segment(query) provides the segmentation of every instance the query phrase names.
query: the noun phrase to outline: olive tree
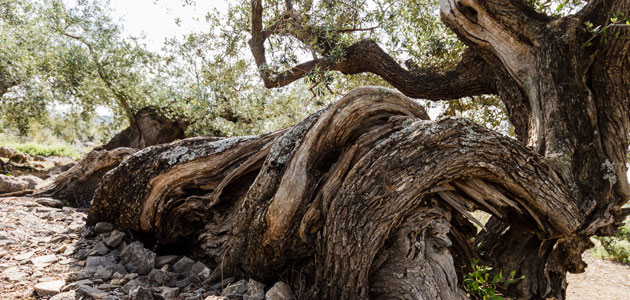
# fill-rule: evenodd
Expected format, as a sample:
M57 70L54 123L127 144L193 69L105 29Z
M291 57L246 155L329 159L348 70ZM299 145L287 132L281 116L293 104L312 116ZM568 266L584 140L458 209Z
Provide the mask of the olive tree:
M287 276L305 299L407 298L412 299L467 299L458 282L472 258L526 277L503 293L523 299L565 299L567 272L584 272L583 252L591 246L590 236L611 234L630 212L620 207L630 199L626 162L630 129L629 58L628 0L552 1L496 0L390 1L251 1L238 7L249 18L250 50L265 87L282 87L307 77L325 87L329 73L373 73L399 91L370 87L354 90L337 102L289 128L258 136L190 139L137 152L106 176L94 196L88 222L108 221L163 250L175 245L214 265L213 280L228 276L251 277L267 283ZM504 106L517 139L510 138L466 120L449 117L430 121L425 110L410 98L449 100L495 94ZM493 215L480 234L476 234L471 211L479 209ZM433 28L439 39L422 39L422 28ZM440 56L435 60L418 60L433 54Z

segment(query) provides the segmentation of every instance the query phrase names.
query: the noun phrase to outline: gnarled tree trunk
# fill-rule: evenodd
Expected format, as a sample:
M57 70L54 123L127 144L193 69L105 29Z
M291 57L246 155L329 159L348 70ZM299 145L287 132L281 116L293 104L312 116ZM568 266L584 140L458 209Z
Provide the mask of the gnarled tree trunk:
M113 150L94 150L90 152L78 163L68 170L60 174L48 185L35 192L32 196L40 196L51 197L62 200L74 207L89 207L95 191L105 174L116 167L126 158L135 152L137 149L127 148L117 148Z
M630 81L624 74L630 70L628 30L611 27L620 36L606 41L602 38L594 39L583 24L588 21L598 25L606 25L609 12L630 12L630 0L590 1L579 13L561 18L553 18L537 13L522 1L442 0L441 5L442 20L493 68L500 82L498 92L513 118L516 107L527 108L519 114L528 121L513 122L517 132L527 132L527 142L530 149L544 156L558 171L585 218L578 230L571 235L549 240L525 234L519 229L496 219L491 220L487 232L477 239L481 247L477 249L490 264L503 269L514 270L526 276L523 283L511 287L511 294L525 299L564 298L566 287L565 272L583 272L586 265L580 258L584 250L592 246L589 237L595 234L610 234L629 215L619 207L630 199L630 191L626 175L626 158L630 128L630 96L628 92ZM588 40L596 42L590 46Z
M88 222L109 221L161 247L185 244L191 253L217 267L212 277L229 276L250 277L269 282L298 270L304 298L349 299L368 298L465 299L457 282L470 259L478 257L498 270L515 271L526 278L504 292L519 299L565 298L567 272L582 272L586 266L580 255L590 246L589 236L611 234L630 212L620 207L630 199L626 162L630 124L630 76L630 31L616 25L608 28L617 38L595 37L584 28L584 22L607 26L609 12L630 12L630 0L591 0L578 13L560 18L539 14L523 0L441 0L441 18L469 48L456 69L442 74L415 75L401 68L373 42L361 41L347 48L345 59L330 61L323 58L302 64L274 77L260 70L267 87L287 85L317 66L350 74L372 71L409 96L432 99L450 99L490 92L500 95L520 141L510 139L458 118L429 121L424 110L399 93L375 88L356 89L333 106L310 117L292 128L262 136L224 139L195 139L151 148L136 154L107 175L95 196ZM265 65L264 43L271 31L263 28L262 0L252 0L252 52L258 65ZM482 209L493 215L481 234L475 237L470 211Z
M159 144L168 143L178 139L182 139L186 137L187 122L181 118L176 117L170 118L162 111L158 108L149 106L142 109L133 115L130 126L117 134L106 144L98 149L111 150L121 147L140 149Z
M289 129L254 137L189 139L176 143L148 148L135 154L107 175L95 195L87 222L109 221L140 238L166 248L174 244L215 266L214 279L224 276L252 277L265 282L275 281L294 269L303 274L304 298L348 299L401 297L413 299L467 299L458 282L459 266L475 256L470 212L479 209L487 211L507 224L541 240L556 240L570 237L579 229L586 216L555 166L520 143L467 121L452 118L430 121L423 108L401 94L381 88L368 87L355 90L327 109L313 115Z

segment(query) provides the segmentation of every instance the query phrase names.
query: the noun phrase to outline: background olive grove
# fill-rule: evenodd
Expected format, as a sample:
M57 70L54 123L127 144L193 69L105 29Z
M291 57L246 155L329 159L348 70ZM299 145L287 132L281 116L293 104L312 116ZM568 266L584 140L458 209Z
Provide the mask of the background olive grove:
M383 80L373 75L344 76L334 72L314 70L294 84L276 89L266 89L260 77L248 46L250 23L249 1L231 1L228 11L210 11L206 17L206 27L192 33L168 39L159 53L148 51L142 37L127 36L120 20L113 18L108 1L76 1L72 7L59 0L36 1L0 0L0 99L1 103L0 120L2 130L23 136L51 135L68 142L76 139L102 143L128 124L130 114L148 105L161 107L170 112L186 116L191 122L189 135L235 135L256 134L290 126L316 110L327 105L354 87L367 84L388 86ZM454 65L464 46L443 26L435 9L438 1L341 1L333 5L328 1L315 1L313 24L335 24L342 28L357 26L367 29L339 33L332 27L323 37L336 41L336 48L366 37L377 40L392 56L412 70L422 61L423 68L442 68ZM507 133L511 131L497 97L481 96L444 103L425 103L447 115L463 115ZM279 72L313 53L287 35L269 39L271 50L269 68ZM106 107L113 112L113 118L103 118L96 113L96 107ZM272 1L267 5L279 8L283 1ZM183 5L195 5L193 1Z

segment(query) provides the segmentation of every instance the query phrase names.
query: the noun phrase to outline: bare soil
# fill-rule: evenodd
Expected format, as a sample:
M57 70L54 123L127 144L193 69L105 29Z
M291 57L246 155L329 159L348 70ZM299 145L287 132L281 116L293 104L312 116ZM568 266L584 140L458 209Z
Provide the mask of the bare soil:
M585 273L579 274L568 274L567 279L569 284L567 294L567 300L630 300L630 266L621 264L614 262L600 259L592 254L590 250L584 253L583 258L588 265Z

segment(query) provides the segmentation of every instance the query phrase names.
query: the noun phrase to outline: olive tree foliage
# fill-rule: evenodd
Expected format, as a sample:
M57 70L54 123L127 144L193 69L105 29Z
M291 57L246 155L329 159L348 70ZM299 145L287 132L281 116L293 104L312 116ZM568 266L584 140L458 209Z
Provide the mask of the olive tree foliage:
M0 3L0 98L4 122L17 129L21 132L27 132L29 119L40 118L45 107L45 98L50 95L50 90L42 87L47 79L40 74L49 67L45 64L46 56L52 56L49 39L44 31L36 25L43 20L33 14L38 8L31 3L15 1L3 0ZM7 97L1 97L11 91Z
M257 134L289 126L330 102L338 95L313 94L309 89L299 85L275 90L267 90L261 83L246 43L249 36L247 26L249 15L241 13L237 5L225 13L213 12L208 13L206 30L166 41L162 53L154 53L145 49L142 38L126 36L120 20L112 19L108 1L77 0L71 7L59 0L37 1L2 0L2 26L4 43L0 46L3 52L2 71L3 103L2 119L5 127L18 128L22 134L26 134L31 124L44 122L46 127L55 127L54 133L67 138L68 128L57 128L59 113L50 114L52 107L62 104L70 109L61 116L71 122L74 132L86 131L84 127L95 118L94 108L101 106L109 107L114 113L114 122L107 129L117 128L133 122L134 113L147 106L159 107L169 115L184 116L190 122L189 135L234 135Z
M163 57L158 81L165 83L167 97L172 100L169 104L192 120L189 129L191 135L238 135L259 134L288 127L339 98L340 95L360 85L373 84L385 85L385 82L372 75L357 76L351 80L342 80L341 76L331 73L316 74L299 80L298 84L268 90L260 77L247 42L250 37L250 16L247 7L236 1L231 1L228 9L224 11L211 11L206 14L206 28L202 31L191 33L184 36L168 39L163 48ZM320 80L327 80L327 85L320 84ZM187 5L195 5L189 1Z
M269 90L262 86L255 70L252 68L245 42L247 34L235 24L241 16L233 15L225 16L216 11L208 13L207 20L208 30L168 39L163 48L163 57L157 81L164 83L164 92L174 110L181 112L190 119L189 135L211 135L224 136L257 134L283 128L295 123L311 112L321 107L323 103L318 102L306 103L302 100L308 96L302 87L296 86L278 90Z
M265 86L271 88L284 87L296 81L306 85L313 94L320 97L325 97L331 94L342 94L359 85L366 84L392 86L404 92L414 89L413 80L406 82L395 77L387 68L397 65L417 78L427 78L456 69L466 46L440 21L438 0L401 0L297 1L273 0L269 1L239 1L231 8L250 18L239 24L248 32L257 26L263 31L261 36L251 36L249 44ZM422 101L425 106L444 115L463 116L508 134L515 135L507 118L505 108L497 97L480 92L478 96L464 97L447 102L432 102ZM544 1L531 0L530 4L540 11L552 15L559 16L571 13L583 5L583 1L577 0ZM358 58L353 66L341 61L348 55L363 56L367 47L375 51L375 58L387 61L382 70L371 70L367 61ZM252 16L252 5L262 5L258 16ZM436 95L435 100L441 100L441 95ZM405 94L414 97L413 92Z
M67 8L62 1L25 1L5 0L1 2L3 12L0 18L3 42L0 48L2 55L1 99L3 107L2 118L8 127L17 128L24 135L32 122L46 122L49 113L54 106L65 105L68 119L76 119L77 112L84 121L92 121L96 106L106 106L113 110L118 124L132 117L133 112L159 98L154 96L156 92L151 86L148 74L156 57L144 49L137 39L123 37L121 27L109 17L108 3L100 1L77 1L75 7Z

